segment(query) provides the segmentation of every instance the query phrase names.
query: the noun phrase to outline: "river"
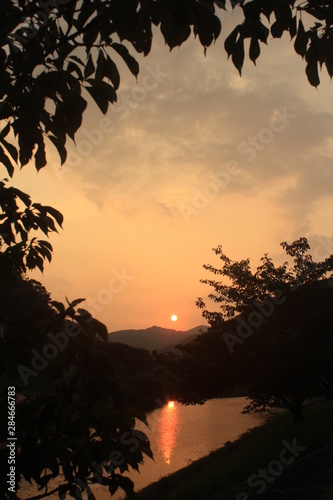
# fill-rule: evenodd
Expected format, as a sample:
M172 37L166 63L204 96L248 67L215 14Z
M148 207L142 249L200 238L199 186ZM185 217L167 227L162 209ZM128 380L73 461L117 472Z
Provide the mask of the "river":
M164 476L174 472L216 449L221 447L228 441L233 441L246 431L263 423L267 419L261 415L251 414L241 414L242 410L247 403L246 398L228 398L211 400L202 405L184 406L175 402L155 410L148 415L148 428L143 424L138 422L137 428L145 433L149 438L154 457L153 461L147 456L144 463L140 468L140 473L133 471L125 474L134 482L136 491L142 488ZM97 500L106 500L111 498L108 490L104 487L98 485L92 488ZM111 499L119 500L125 497L124 493L119 491ZM30 492L20 493L20 498L24 499L33 494ZM46 497L53 500L59 499L57 494Z

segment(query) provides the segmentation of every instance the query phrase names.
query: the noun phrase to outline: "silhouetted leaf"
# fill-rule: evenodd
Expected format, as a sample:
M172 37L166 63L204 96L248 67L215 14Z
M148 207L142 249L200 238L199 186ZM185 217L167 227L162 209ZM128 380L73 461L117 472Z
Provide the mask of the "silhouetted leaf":
M105 75L112 83L115 90L119 89L120 80L120 76L116 65L111 59L107 54L107 56L104 71Z
M294 46L296 52L303 57L304 57L306 52L308 40L308 37L305 31L304 26L301 20L299 20L299 22L297 34Z
M29 195L14 187L12 187L12 192L14 192L16 196L18 196L24 204L28 207L31 205L31 199Z
M131 56L128 50L125 46L118 43L112 43L111 46L122 58L134 76L137 77L139 73L139 65L138 63L133 56Z
M306 67L306 73L309 82L312 86L317 87L320 83L319 75L318 70L318 65L317 60L313 59L311 59L308 63Z
M95 70L95 66L93 62L92 55L90 54L86 65L84 70L84 74L85 78L87 78L93 74Z
M226 51L228 55L228 57L233 54L236 44L236 40L239 33L239 27L237 26L226 39L224 43L224 46Z
M65 162L67 157L67 152L65 148L63 140L53 135L49 135L48 137L55 146L57 150L61 160L61 164L62 166Z
M269 30L263 23L259 22L257 26L257 35L259 40L264 43L267 44L267 39L269 34Z
M39 142L37 150L34 156L35 158L35 164L37 171L38 171L46 165L46 160L45 145L42 137L38 142Z
M297 33L297 19L296 14L292 19L289 26L289 31L291 39L295 37Z
M2 147L0 145L0 162L5 166L10 177L12 177L14 172L14 168L11 162L8 157L5 153Z
M65 310L65 309L64 305L60 302L56 301L53 300L52 302L51 300L51 304L57 309L60 314L64 314Z
M249 56L255 65L256 63L256 59L259 57L260 53L260 45L258 40L254 35L251 39L249 52Z
M106 114L108 109L109 101L105 94L100 92L96 87L95 84L94 86L86 87L85 88L89 93L92 97L104 115L105 114Z
M285 28L284 22L280 20L276 20L271 27L271 33L274 38L281 38L282 35L284 31L284 26Z
M70 307L71 306L73 308L77 306L79 304L85 301L87 299L83 298L79 298L69 303L68 301L67 301Z
M244 59L245 54L244 53L244 42L243 38L239 38L235 45L235 47L232 56L232 60L235 66L238 70L240 75L242 70Z
M59 211L52 207L48 206L44 206L44 209L57 221L58 225L62 228L62 224L64 219L63 215Z
M0 141L5 147L11 156L13 160L17 163L18 159L18 152L15 146L10 143L4 139L0 137Z

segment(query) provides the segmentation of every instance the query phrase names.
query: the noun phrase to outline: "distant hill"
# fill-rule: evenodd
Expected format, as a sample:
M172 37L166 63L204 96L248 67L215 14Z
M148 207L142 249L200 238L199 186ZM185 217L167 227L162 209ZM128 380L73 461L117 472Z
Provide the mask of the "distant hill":
M208 327L206 326L199 326L186 331L180 331L173 329L169 329L156 326L151 327L146 329L139 329L123 330L109 333L109 341L112 342L123 343L138 348L143 348L151 351L154 350L161 350L165 348L167 352L173 351L174 345L191 340L196 336L200 334L201 330L206 331Z

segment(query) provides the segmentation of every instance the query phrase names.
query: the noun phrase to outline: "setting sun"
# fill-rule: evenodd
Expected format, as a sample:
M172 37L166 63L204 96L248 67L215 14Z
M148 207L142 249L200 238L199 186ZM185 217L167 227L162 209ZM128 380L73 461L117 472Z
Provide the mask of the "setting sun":
M177 315L173 314L171 317L171 320L175 322L175 320L176 322L178 318Z
M168 404L168 408L173 408L174 406L174 401L169 401Z

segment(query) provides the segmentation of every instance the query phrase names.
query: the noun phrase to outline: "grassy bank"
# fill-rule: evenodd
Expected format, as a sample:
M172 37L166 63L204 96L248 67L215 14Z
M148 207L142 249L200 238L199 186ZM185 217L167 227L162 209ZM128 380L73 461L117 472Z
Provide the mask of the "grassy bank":
M278 460L285 441L291 445L296 442L298 446L306 449L300 452L300 457L321 448L333 439L333 403L328 403L324 401L318 401L307 406L304 411L305 422L297 426L288 414L279 415L261 427L252 430L243 435L236 442L226 444L223 448L213 452L209 455L147 487L137 494L137 498L141 500L151 499L168 500L202 500L220 492L216 498L234 499L239 492L248 491L247 479L260 468L266 468L272 460Z

